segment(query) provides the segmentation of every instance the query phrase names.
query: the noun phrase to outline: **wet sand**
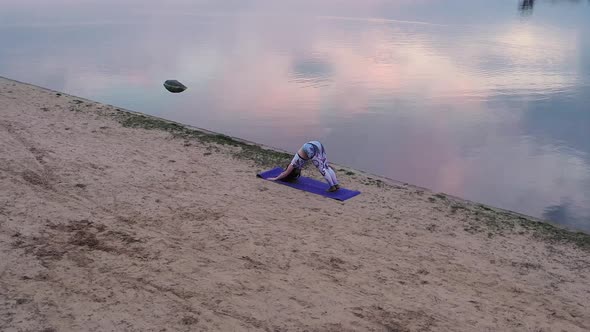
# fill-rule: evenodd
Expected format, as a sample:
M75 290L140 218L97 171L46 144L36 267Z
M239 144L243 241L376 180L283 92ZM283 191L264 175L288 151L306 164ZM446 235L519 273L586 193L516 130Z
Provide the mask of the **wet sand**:
M590 237L515 214L380 178L341 166L335 167L344 187L361 190L363 194L343 203L256 178L256 172L284 163L290 156L248 143L49 90L0 78L0 331L586 331L590 330ZM316 177L314 168L303 172Z

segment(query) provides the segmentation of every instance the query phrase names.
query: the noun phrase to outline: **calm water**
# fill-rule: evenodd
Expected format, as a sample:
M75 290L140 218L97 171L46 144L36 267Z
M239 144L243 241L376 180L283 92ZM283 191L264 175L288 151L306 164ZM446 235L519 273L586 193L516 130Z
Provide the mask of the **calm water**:
M0 75L240 137L292 151L308 139L319 139L326 144L330 158L335 162L462 197L560 222L569 227L590 231L590 1L515 1L401 0L282 0L126 1L124 6L113 0L91 1L25 1L21 4L0 0ZM190 88L185 93L172 95L161 87L165 79L178 79Z

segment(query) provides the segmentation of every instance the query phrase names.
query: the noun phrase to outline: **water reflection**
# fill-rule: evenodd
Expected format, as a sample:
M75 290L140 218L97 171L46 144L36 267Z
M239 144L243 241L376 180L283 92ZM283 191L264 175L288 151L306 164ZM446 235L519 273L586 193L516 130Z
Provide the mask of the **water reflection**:
M520 0L519 3L519 11L520 11L522 15L531 15L533 12L533 8L534 10L536 0ZM545 1L546 3L555 4L578 4L584 1L582 0L553 0L549 1ZM588 3L590 3L590 0L588 0Z
M565 198L563 203L558 205L550 206L546 208L543 214L543 218L546 220L550 220L562 225L565 225L571 227L576 228L577 225L590 223L590 217L580 217L576 212L576 207L571 205L573 204Z
M519 8L522 14L525 15L529 15L532 13L535 1L536 0L521 0L520 3Z
M176 2L182 9L166 9L154 1L140 9L118 7L117 14L100 16L97 24L70 23L81 19L71 12L55 26L38 21L40 28L18 25L0 26L0 37L7 45L0 50L0 73L7 76L169 118L289 150L295 150L303 139L317 138L326 143L332 158L337 162L426 187L590 230L590 115L587 106L590 101L590 45L585 36L589 30L588 14L566 11L552 14L539 10L544 2L535 3L536 16L521 21L514 12L514 3L458 1L336 1L270 1L237 1ZM191 88L180 95L170 95L161 88L161 81L175 77ZM170 38L170 31L187 31ZM102 13L102 6L96 1L97 12ZM64 15L58 7L54 14Z
M316 86L318 87L329 82L332 75L332 69L330 63L321 58L305 58L301 59L295 59L293 63L292 69L293 81L303 84L303 86Z

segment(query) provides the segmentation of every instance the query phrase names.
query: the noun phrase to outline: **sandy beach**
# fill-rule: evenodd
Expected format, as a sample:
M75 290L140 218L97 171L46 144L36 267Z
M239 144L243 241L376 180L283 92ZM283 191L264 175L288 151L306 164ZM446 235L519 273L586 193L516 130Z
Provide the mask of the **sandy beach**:
M223 136L38 87L0 78L0 331L472 331L590 331L590 235L571 232L534 219L381 178L337 165L336 170L344 187L362 191L361 195L342 203L257 178L255 173L282 164L291 156ZM307 169L304 175L317 177L315 169Z

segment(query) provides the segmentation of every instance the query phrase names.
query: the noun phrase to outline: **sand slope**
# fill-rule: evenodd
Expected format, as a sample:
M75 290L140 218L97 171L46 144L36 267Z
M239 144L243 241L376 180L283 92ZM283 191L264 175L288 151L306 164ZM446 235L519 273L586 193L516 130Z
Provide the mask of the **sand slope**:
M122 127L112 107L0 78L0 331L571 331L590 331L590 262L587 237L537 225L520 217L404 185L387 184L357 172L337 172L345 186L364 192L345 204L261 180L253 175L264 167L246 158L237 158L240 147L187 138L175 138L166 131Z

